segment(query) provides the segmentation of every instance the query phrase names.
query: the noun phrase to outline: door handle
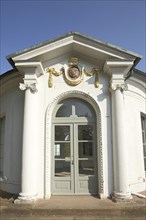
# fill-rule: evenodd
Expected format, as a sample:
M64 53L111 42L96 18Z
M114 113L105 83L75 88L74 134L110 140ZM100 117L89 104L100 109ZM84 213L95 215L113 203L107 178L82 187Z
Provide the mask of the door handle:
M65 157L65 162L70 162L70 158L69 157Z
M73 158L71 164L74 165L74 161Z

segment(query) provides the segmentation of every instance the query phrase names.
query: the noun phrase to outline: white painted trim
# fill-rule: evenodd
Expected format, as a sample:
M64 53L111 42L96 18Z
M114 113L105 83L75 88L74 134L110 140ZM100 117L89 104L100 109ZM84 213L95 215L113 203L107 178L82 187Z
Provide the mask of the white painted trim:
M39 48L34 48L34 50L32 50L17 56L13 58L11 58L15 61L20 60L31 59L31 58L42 54L53 50L70 44L73 42L73 36L69 36L71 37L68 37L64 39L60 40L56 42L54 42L50 44L43 46Z
M101 195L101 194L104 195L104 191L103 162L103 155L101 130L101 115L99 107L95 100L92 97L85 93L80 91L67 91L69 92L65 92L56 97L48 106L46 112L46 128L45 135L46 133L45 150L45 181L44 179L45 184L44 197L46 198L50 198L51 196L51 134L51 121L52 113L55 107L60 101L70 97L77 97L82 99L91 104L91 105L95 111L97 119L96 125L97 124L98 125L97 138L97 159L98 179L98 194Z
M96 51L100 52L104 54L110 55L110 56L118 58L123 60L124 58L125 60L125 57L116 55L112 53L106 51L98 48L96 47L91 46L77 41L75 39L73 42L84 47L91 49L94 51Z

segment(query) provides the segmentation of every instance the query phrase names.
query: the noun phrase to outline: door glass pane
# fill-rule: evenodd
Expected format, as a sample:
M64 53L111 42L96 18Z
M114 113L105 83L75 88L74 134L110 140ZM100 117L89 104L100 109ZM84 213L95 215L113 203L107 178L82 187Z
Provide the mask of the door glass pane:
M78 139L81 140L93 140L93 126L91 125L79 125L78 128Z
M59 158L66 159L70 158L70 143L56 143L54 146L54 154L55 158Z
M76 111L76 115L79 117L84 117L89 118L93 117L93 111L92 113L88 105L80 100L76 100L78 99L74 100L74 104L73 104L75 107Z
M70 139L70 126L55 126L55 141L69 141Z
M94 175L94 161L92 160L79 160L79 176L89 176Z
M71 176L70 161L58 160L56 160L55 163L55 176L58 177L64 177Z
M143 145L144 157L146 157L146 144Z
M66 102L63 103L63 104L58 110L56 114L56 117L70 117L72 114L72 106L70 101Z
M93 118L91 119L95 118L95 116L94 112L88 103L87 103L83 100L77 98L73 98L71 99L67 99L63 101L62 101L59 103L60 107L57 112L55 116L56 117L70 117L73 113L73 106L75 110L75 114L79 117Z
M93 155L93 143L91 142L80 142L78 145L78 152L79 158L92 157Z

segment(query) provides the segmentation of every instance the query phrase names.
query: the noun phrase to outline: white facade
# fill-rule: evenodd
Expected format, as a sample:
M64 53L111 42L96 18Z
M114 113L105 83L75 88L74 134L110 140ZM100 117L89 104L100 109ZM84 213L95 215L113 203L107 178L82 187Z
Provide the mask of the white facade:
M141 115L145 118L146 114L145 100L146 78L145 74L133 68L137 64L141 58L139 55L93 39L77 33L70 32L70 33L25 51L11 55L7 58L11 64L16 67L13 71L8 72L1 76L1 105L0 114L1 120L5 121L5 128L1 135L4 135L4 142L1 146L3 166L0 179L1 183L1 189L8 192L19 193L19 200L23 201L27 200L31 201L40 198L49 198L54 194L97 194L101 199L113 195L118 198L131 198L131 192L139 192L145 190L145 176L143 142L142 136ZM74 116L58 119L55 115L61 102L70 101L76 99L88 108L96 115L90 119L84 116L77 117L72 109ZM55 133L57 126L60 128L70 128L70 139L66 142L65 138L59 142ZM78 134L80 128L90 129L94 123L94 138L91 140L85 137L81 141ZM61 146L70 146L68 158L54 155L54 145L58 146L58 152L60 152ZM79 154L79 146L86 148L86 146L94 149L90 154L80 158ZM64 176L58 177L54 175L58 164L68 170ZM79 69L78 76L69 75L69 67L71 71Z

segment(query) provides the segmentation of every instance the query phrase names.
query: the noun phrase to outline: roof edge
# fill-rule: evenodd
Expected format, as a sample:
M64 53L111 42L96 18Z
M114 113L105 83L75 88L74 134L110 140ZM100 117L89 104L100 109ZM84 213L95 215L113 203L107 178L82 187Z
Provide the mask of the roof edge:
M28 52L32 50L37 49L48 44L50 44L54 42L70 36L74 36L73 35L81 37L89 40L96 43L101 44L108 47L112 47L113 49L120 50L122 52L127 53L140 59L143 57L143 56L139 54L126 49L120 47L103 41L98 40L90 36L83 34L79 33L81 32L75 32L71 31L69 32L68 32L64 34L59 36L43 42L35 45L31 47L27 48L23 50L18 51L7 56L6 57L6 58L10 63L12 66L12 61L9 61L14 57L18 55L20 55L24 53Z
M12 69L10 70L9 70L6 72L2 74L0 74L0 80L1 80L6 77L16 72L19 72L15 70L17 69Z

